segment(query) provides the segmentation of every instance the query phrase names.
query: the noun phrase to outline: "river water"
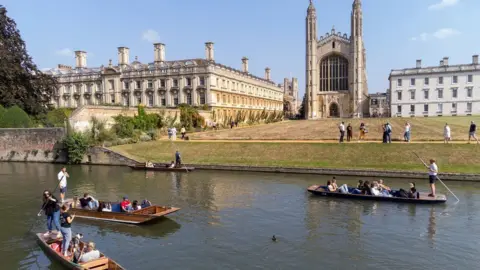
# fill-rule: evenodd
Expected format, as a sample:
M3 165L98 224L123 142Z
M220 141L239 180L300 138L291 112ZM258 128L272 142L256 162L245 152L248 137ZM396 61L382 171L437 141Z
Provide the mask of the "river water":
M84 234L84 240L93 240L99 249L128 269L364 269L478 269L480 262L480 215L480 185L475 183L446 182L462 201L456 205L451 195L446 205L430 206L357 201L344 201L334 198L314 197L305 191L309 185L326 182L327 177L307 175L198 171L188 173L139 172L122 167L86 166L67 167L70 174L68 189L70 195L88 192L98 199L115 201L127 194L131 200L147 198L154 203L179 207L180 211L157 223L145 226L135 226L75 219L72 230ZM50 260L36 244L33 232L45 232L44 217L35 216L41 206L41 195L44 189L54 189L60 165L42 164L0 163L0 208L2 215L2 224L0 232L0 256L3 269L62 269L57 263ZM386 179L387 184L393 187L409 187L405 180ZM337 177L339 183L355 184L357 178ZM420 189L427 189L426 181L416 181ZM447 192L438 185L439 192ZM277 242L270 240L274 234Z

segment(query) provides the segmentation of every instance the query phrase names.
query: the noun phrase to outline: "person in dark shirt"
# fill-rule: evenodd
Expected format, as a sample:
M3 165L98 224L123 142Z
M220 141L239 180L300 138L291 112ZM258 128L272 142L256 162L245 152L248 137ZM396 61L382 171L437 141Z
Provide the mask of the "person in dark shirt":
M478 145L479 141L478 138L476 136L476 125L473 120L472 122L471 120L471 124L469 130L469 136L468 143L470 143L471 139L472 138L476 140Z
M177 150L175 154L175 164L177 168L180 168L182 163L181 159L180 152Z
M43 235L46 237L50 236L52 232L52 227L53 229L52 223L54 224L57 231L58 232L57 237L61 237L60 230L60 206L58 205L58 201L56 197L49 191L45 189L43 196L43 203L42 208L44 212L47 217L47 225L48 231Z
M75 215L70 215L68 212L69 208L68 205L64 205L61 207L60 222L60 230L63 237L62 244L62 253L64 256L68 256L68 248L70 244L72 238L71 225L75 217Z
M349 123L347 127L347 142L350 142L353 136L353 128L350 123Z
M83 198L79 199L81 207L85 209L85 208L90 209L97 209L99 205L97 200L96 200L91 196L87 193L85 193Z

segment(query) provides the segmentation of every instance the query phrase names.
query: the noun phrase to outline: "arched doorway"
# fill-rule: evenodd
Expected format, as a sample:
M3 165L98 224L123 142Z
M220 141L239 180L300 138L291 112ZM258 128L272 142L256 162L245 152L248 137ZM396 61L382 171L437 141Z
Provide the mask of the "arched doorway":
M329 107L329 117L335 118L339 118L340 116L339 107L337 103L331 103Z

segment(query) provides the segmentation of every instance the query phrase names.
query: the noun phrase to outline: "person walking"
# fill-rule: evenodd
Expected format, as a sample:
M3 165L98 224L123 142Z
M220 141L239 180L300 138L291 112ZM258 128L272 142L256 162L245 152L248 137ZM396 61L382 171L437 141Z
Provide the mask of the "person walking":
M444 129L444 143L448 144L451 140L451 130L448 124L449 123L446 123Z
M60 230L63 238L62 243L62 253L66 258L68 255L68 249L72 238L71 225L75 217L75 215L70 215L68 212L69 208L67 204L66 204L61 207L60 224Z
M410 142L410 138L411 126L409 122L406 122L405 126L404 139L405 142Z
M339 142L342 143L344 142L345 129L344 122L341 122L341 124L339 126L340 135Z
M57 231L57 238L61 238L60 228L61 230L60 223L60 206L58 205L58 201L56 197L49 191L45 189L43 196L43 204L42 208L47 218L47 227L48 231L44 234L44 237L49 237L52 233L53 226L54 224ZM39 213L40 217L41 213Z
M57 177L59 182L60 196L61 202L63 205L65 198L65 194L67 190L67 179L69 176L69 175L66 170L66 168L64 165L61 170L58 174Z
M472 138L476 140L478 145L479 143L479 141L477 137L476 136L476 125L473 120L472 122L471 120L471 124L469 130L469 136L468 143L470 143L471 139Z
M429 179L429 183L431 188L431 194L427 195L430 197L434 197L435 199L436 195L435 184L438 172L438 165L437 167L436 162L434 159L430 159L430 165L428 168Z
M168 139L171 140L172 138L172 130L173 129L169 128L167 130L168 135Z
M347 141L350 142L353 136L353 128L350 123L349 123L347 127Z
M184 140L185 139L186 131L185 127L182 127L181 130L181 137L182 135L181 139Z
M366 127L364 123L362 122L360 125L359 131L360 130L359 134L359 138L358 140L360 141L365 139L366 129Z
M388 143L392 143L391 137L392 129L391 125L387 122L386 126L385 130L386 128L387 141Z
M177 131L176 127L173 127L172 130L172 140L175 141L176 141L176 137Z
M383 130L382 135L382 143L387 143L387 135L386 128L386 124L383 124L382 127L382 132Z

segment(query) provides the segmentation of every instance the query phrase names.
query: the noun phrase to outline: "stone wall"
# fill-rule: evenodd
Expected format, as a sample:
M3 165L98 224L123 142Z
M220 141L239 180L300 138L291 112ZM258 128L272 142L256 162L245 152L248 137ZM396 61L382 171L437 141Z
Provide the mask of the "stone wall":
M0 161L20 161L43 162L66 162L66 154L60 142L65 137L66 133L64 128L28 128L8 129L0 129Z
M129 165L133 165L137 162L134 160L129 158L105 148L99 147L92 147L88 149L88 150L81 164L102 165L117 165L122 166Z
M90 121L93 116L100 120L105 122L107 128L111 127L114 123L113 117L119 115L130 116L134 116L138 111L136 107L130 107L104 106L83 106L76 109L71 115L69 119L70 124L72 128L76 131L83 131L87 130L90 126ZM152 108L145 107L145 111L148 113L160 113L164 112L166 116L170 116L174 117L177 112L177 122L180 118L180 110L176 109L172 109ZM199 111L200 115L202 115L207 122L211 117L211 111Z

